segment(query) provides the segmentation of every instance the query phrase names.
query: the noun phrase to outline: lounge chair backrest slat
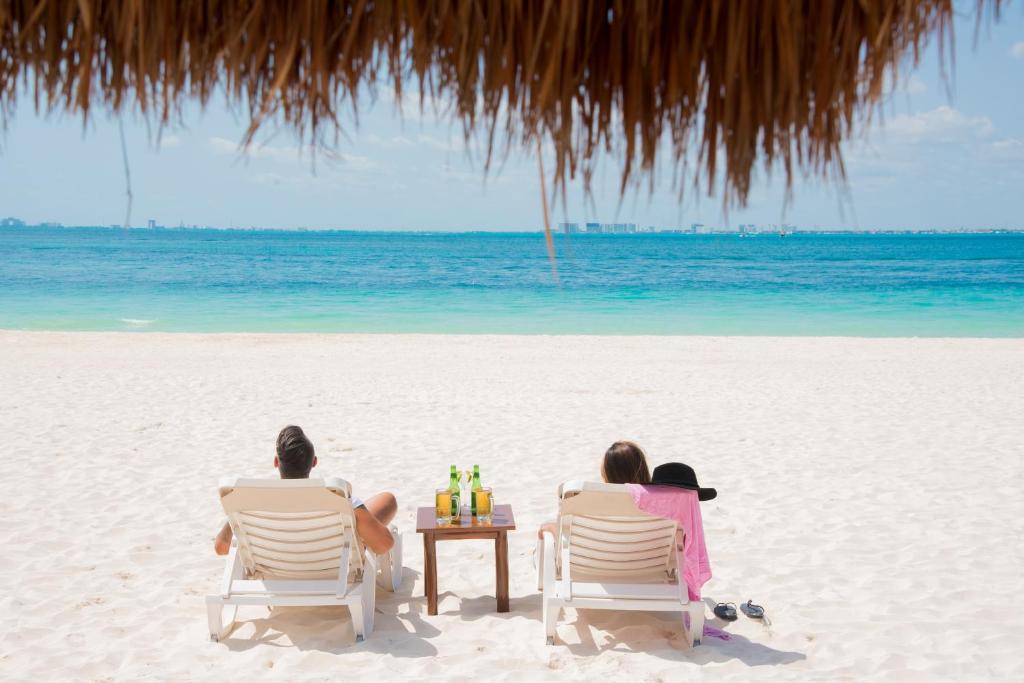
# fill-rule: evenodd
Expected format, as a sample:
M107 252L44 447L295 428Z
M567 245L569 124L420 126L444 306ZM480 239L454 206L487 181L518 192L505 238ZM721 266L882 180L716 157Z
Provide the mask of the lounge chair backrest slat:
M279 513L252 510L252 511L236 513L237 517L245 522L250 527L263 530L270 533L277 532L282 532L286 534L299 531L313 531L318 529L329 528L337 524L338 512L330 512L313 516L308 516L299 518L293 517L287 517Z
M665 569L665 561L663 557L626 562L615 560L604 560L585 557L574 554L572 559L571 566L574 570L581 570L592 573L596 570L604 571L608 570L618 573L640 574L663 573Z
M651 516L620 518L602 516L598 517L587 514L573 515L578 526L595 536L605 535L616 540L631 541L659 537L668 523L672 525L671 521ZM629 534L629 539L624 538L618 534Z
M598 539L592 538L583 534L575 534L574 539L574 547L583 551L590 548L612 552L618 552L622 550L621 539L617 538L610 541L604 538ZM646 538L642 536L638 539L629 541L632 551L639 551L654 550L658 552L664 552L666 543L663 535L647 540L640 540ZM620 536L630 536L625 533Z
M334 566L337 566L341 551L341 545L316 550L306 549L295 551L282 551L265 547L255 543L250 543L253 553L259 557L280 562L293 562L298 564L312 562L334 561Z
M574 557L602 560L611 556L615 557L615 562L641 562L653 559L664 559L667 549L663 546L648 550L620 550L611 552L584 546L577 542L573 544L573 553Z
M300 531L296 530L271 530L249 525L247 529L247 535L252 538L260 539L264 541L282 543L292 543L309 542L313 543L339 536L344 533L337 525Z
M281 561L261 555L258 560L258 565L262 568L271 569L272 573L285 572L294 573L314 572L330 570L338 571L339 563L337 558L322 561L308 562Z
M344 541L344 534L333 534L325 537L312 540L296 540L291 537L283 540L264 537L254 534L250 528L248 535L248 539L251 545L260 547L268 551L276 551L288 553L301 552L308 552L313 553L328 550L339 553Z

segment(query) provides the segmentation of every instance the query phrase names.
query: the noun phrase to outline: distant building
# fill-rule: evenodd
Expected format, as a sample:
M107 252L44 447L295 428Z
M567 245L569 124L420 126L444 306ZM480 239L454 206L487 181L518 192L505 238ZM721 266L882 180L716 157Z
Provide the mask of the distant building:
M575 234L580 232L578 223L562 222L564 223L560 223L560 230L565 234Z
M690 227L690 232L695 234L700 232L703 227L704 229L704 224L696 223L692 223Z
M593 222L589 222L585 224L585 232L589 234L597 234L602 233L601 224Z
M149 219L147 222L147 226L149 229L153 229L157 228L155 219Z
M12 217L8 217L6 218L0 219L0 227L25 227L25 222L19 219Z

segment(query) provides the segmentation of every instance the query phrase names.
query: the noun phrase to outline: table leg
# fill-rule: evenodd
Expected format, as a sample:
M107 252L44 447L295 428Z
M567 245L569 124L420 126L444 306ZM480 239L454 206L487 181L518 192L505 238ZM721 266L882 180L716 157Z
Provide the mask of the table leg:
M496 583L497 613L509 612L509 576L508 555L507 536L506 532L502 531L496 536L495 543Z
M424 533L424 560L425 582L425 595L427 599L427 615L436 615L438 598L437 589L436 542L435 535L428 533Z

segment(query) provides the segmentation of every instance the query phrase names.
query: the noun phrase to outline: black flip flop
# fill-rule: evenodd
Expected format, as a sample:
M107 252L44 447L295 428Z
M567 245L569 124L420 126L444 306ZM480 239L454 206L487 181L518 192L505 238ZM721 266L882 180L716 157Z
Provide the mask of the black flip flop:
M737 619L737 615L735 605L734 603L717 603L713 610L714 614L720 618L729 621L733 621Z
M740 606L741 611L750 618L755 619L762 619L764 616L764 610L761 606L753 604L751 599L748 602Z

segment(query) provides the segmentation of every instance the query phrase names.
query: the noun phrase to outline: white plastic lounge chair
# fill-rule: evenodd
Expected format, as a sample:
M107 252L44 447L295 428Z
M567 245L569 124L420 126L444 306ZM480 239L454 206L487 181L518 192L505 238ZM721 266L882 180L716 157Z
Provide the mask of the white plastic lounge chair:
M689 646L699 645L703 631L704 603L689 600L687 587L681 579L683 562L682 533L675 521L652 516L638 510L626 486L600 483L568 482L559 487L560 507L556 537L546 531L537 544L538 589L543 591L543 618L547 643L553 645L559 611L564 607L598 609L680 612Z
M396 590L401 581L401 537L393 526L395 545L385 557L364 550L356 531L350 484L340 478L275 480L228 477L220 481L220 498L233 532L233 539L219 593L206 598L211 639L217 642L232 630L238 605L293 606L348 606L357 640L363 640L373 629L376 582L389 590ZM225 621L222 614L227 606L231 615Z

